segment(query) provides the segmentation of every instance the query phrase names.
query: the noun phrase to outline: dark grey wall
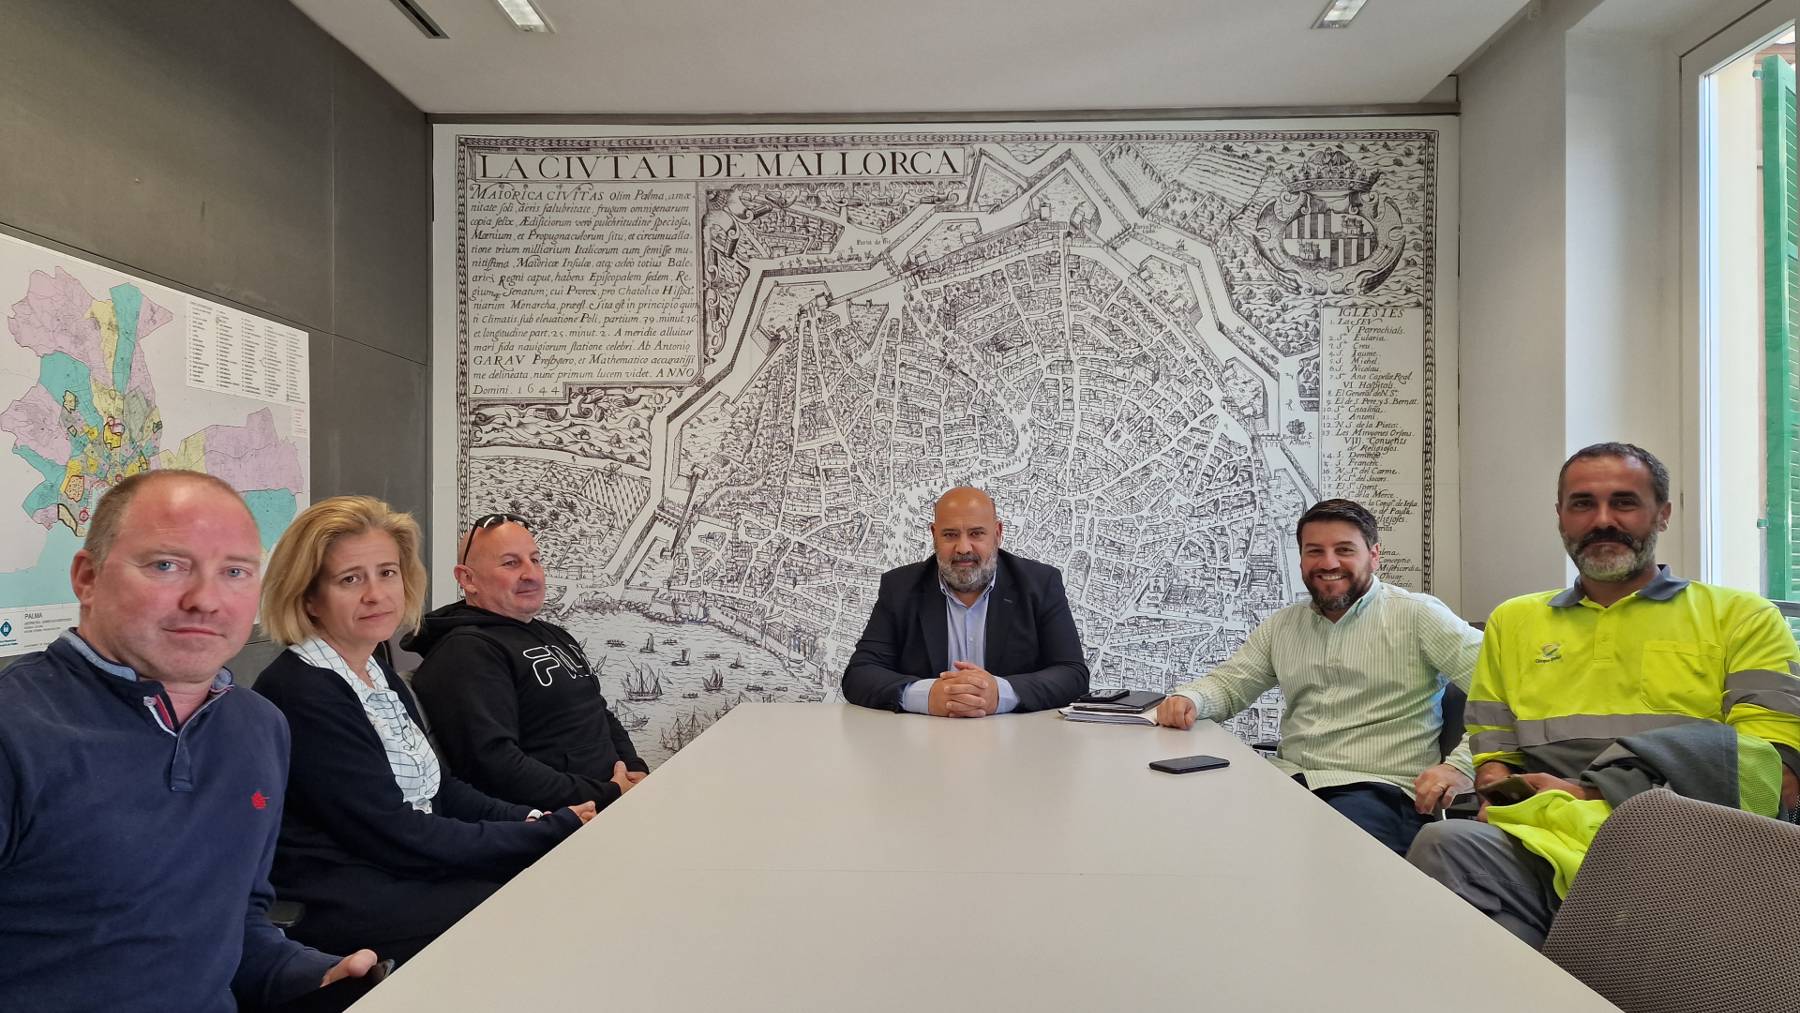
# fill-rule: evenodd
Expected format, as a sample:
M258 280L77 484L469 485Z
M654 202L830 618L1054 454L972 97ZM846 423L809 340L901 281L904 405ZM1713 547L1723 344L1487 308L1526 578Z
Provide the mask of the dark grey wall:
M0 30L0 225L171 285L285 321L311 332L312 495L367 492L428 520L429 130L424 114L285 0L6 0ZM253 646L234 668L253 674L271 651Z

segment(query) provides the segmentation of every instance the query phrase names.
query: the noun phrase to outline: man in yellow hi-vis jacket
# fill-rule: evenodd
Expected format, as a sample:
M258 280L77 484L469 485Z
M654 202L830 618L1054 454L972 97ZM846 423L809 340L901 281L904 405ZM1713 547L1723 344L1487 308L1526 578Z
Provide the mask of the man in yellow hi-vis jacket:
M1800 804L1800 652L1777 608L1756 594L1682 580L1655 563L1655 545L1671 514L1668 471L1654 455L1628 443L1602 443L1579 450L1564 464L1558 483L1557 515L1561 537L1581 576L1566 590L1525 595L1502 603L1489 618L1466 712L1478 788L1518 773L1538 792L1561 791L1578 800L1604 797L1599 785L1581 777L1594 760L1621 738L1697 722L1720 722L1772 746L1782 762L1780 804L1790 813ZM1425 828L1407 858L1524 940L1540 945L1562 896L1551 867L1522 844L1514 827L1504 831L1485 822L1453 821Z

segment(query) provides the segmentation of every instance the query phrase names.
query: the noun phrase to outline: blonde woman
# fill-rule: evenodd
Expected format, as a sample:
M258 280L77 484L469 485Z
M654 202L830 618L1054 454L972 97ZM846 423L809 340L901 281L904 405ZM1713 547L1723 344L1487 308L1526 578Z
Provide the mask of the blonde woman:
M411 517L372 497L352 496L322 500L300 514L278 542L267 569L262 605L263 627L286 649L263 671L253 688L283 711L292 731L292 753L287 800L272 876L279 897L304 903L307 911L289 935L332 952L342 939L404 961L593 815L593 802L548 814L486 796L445 772L425 735L412 694L376 651L402 626L418 627L426 585L418 527Z

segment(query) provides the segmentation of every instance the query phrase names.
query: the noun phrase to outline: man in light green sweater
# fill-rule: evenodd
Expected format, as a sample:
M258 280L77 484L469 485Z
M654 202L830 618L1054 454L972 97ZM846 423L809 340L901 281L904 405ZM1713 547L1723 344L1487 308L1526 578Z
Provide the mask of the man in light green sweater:
M1380 552L1376 520L1365 508L1349 500L1331 498L1308 509L1296 526L1302 577L1313 599L1284 608L1254 629L1242 647L1209 674L1177 688L1157 709L1158 724L1186 729L1198 719L1224 720L1245 709L1270 688L1279 686L1285 698L1281 746L1273 761L1316 795L1400 855L1437 810L1472 785L1472 769L1466 740L1446 757L1440 755L1443 687L1447 681L1468 690L1482 635L1436 598L1403 590L1377 580Z

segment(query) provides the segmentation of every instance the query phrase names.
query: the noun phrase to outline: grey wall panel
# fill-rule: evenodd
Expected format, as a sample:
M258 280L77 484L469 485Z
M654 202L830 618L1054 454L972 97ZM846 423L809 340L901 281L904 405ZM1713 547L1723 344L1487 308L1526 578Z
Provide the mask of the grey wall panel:
M317 498L344 492L371 492L425 519L429 485L426 442L429 342L429 134L425 115L284 0L0 0L0 223L138 274L304 327L311 333L313 494ZM267 643L252 645L233 670L252 676L274 653Z
M314 495L363 494L380 497L401 510L411 511L423 527L428 517L429 489L426 402L428 366L344 339L334 343L328 374L313 365ZM320 472L329 472L329 483L320 480Z
M429 305L427 299L395 300L394 291L427 292L429 282L430 198L429 128L422 115L367 67L346 53L334 63L334 88L338 97L334 172L336 225L333 235L334 332L421 363L429 362Z
M314 332L309 335L309 381L311 388L309 409L311 433L311 490L315 500L342 492L338 477L343 441L339 433L339 421L320 404L335 376L336 350L343 340L331 335Z
M22 129L6 131L5 186L0 188L0 214L8 223L306 326L330 329L332 61L337 45L286 3L251 2L149 3L115 0L67 4L32 1L8 4L0 51L0 87Z
M239 685L253 685L256 677L282 650L282 646L265 639L258 639L252 641L229 662L228 667Z

